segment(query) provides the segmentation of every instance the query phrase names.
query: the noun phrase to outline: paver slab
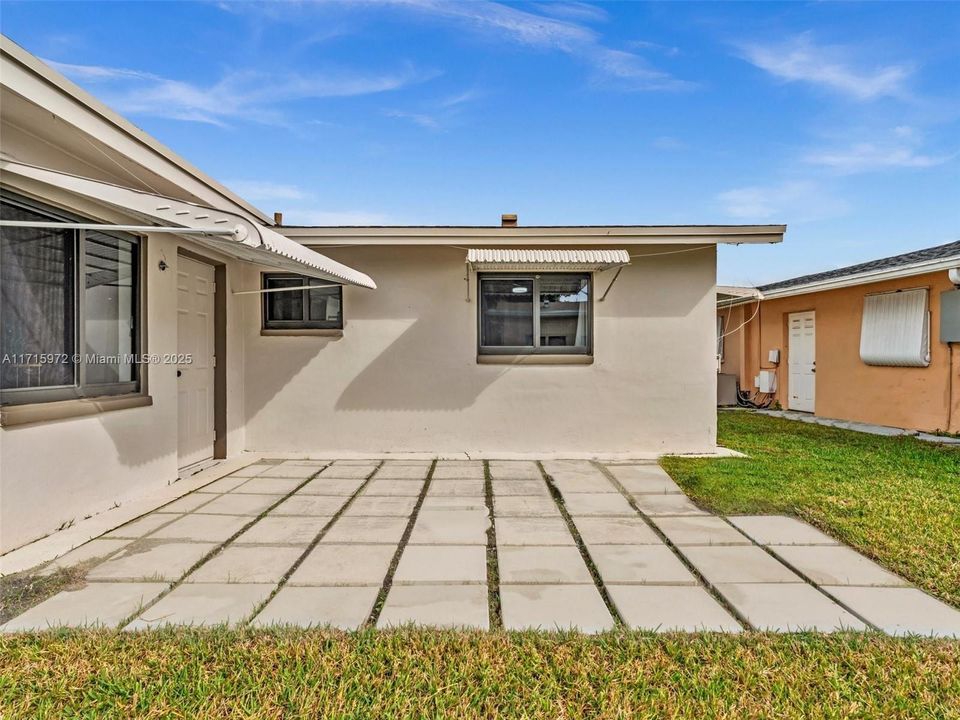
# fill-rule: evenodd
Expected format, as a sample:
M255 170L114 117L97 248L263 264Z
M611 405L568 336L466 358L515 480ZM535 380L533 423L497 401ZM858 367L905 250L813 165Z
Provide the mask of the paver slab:
M434 480L441 479L484 479L485 475L483 464L478 462L470 461L441 461L437 463L432 477Z
M774 516L729 516L729 521L758 543L762 545L838 545L838 541L814 527L798 519L786 516Z
M197 489L194 493L205 494L223 494L243 485L251 479L249 476L243 476L231 475L219 479Z
M642 512L650 516L669 515L707 515L708 513L699 508L683 494L631 494L632 498Z
M361 478L353 479L346 479L328 478L321 476L310 481L299 490L298 494L303 495L307 494L335 496L352 496L363 484L365 480Z
M73 549L57 558L36 574L43 575L48 575L56 572L64 568L68 568L83 563L95 560L105 559L131 543L130 539L110 539L101 537L90 541Z
M507 630L541 629L545 630L576 629L586 633L594 633L612 629L614 622L594 584L575 585L500 585L503 622Z
M184 582L206 583L278 583L303 552L303 548L295 547L255 546L238 545L225 548L185 578Z
M446 480L433 480L427 494L428 497L452 496L467 497L484 497L485 492L484 481L480 479L450 479Z
M175 514L168 514L157 512L153 512L125 524L103 535L104 538L139 538L151 533L160 527L177 519L182 516Z
M627 492L635 495L652 494L678 494L684 492L665 472L661 470L657 473L632 477L618 478L619 482Z
M242 622L253 613L257 606L267 599L274 588L272 584L181 584L151 607L147 609L123 629L128 630L142 630L170 625L235 625Z
M484 545L461 546L437 545L407 545L400 559L393 581L397 584L439 584L482 583L486 582L486 549Z
M409 540L409 544L449 544L486 545L486 532L490 525L489 514L484 510L466 510L420 511Z
M564 502L568 511L574 518L582 516L607 516L636 517L637 513L620 493L576 493L564 496Z
M319 543L309 554L291 576L288 585L366 585L379 587L383 582L387 571L396 551L396 546L391 544L343 545Z
M535 479L542 480L542 474L537 464L532 461L508 461L494 460L489 462L489 467L491 476L494 480L507 479L515 480L518 479Z
M386 544L395 545L399 542L405 531L408 523L408 518L376 517L340 517L327 532L321 543L355 543Z
M752 545L751 540L727 523L721 518L713 516L656 516L651 519L670 541L676 545Z
M440 496L432 495L428 492L421 506L421 512L440 510L462 509L479 510L486 511L485 497L469 496Z
M141 541L128 547L106 561L93 568L87 575L88 580L171 581L178 580L185 572L217 546L211 543L195 543L171 542L152 544L148 541Z
M269 513L269 516L331 516L339 512L349 498L344 496L303 495L298 493L285 500Z
M501 517L496 520L496 535L498 545L506 546L511 545L574 545L574 539L562 517Z
M240 477L247 478L256 476L263 472L273 468L274 464L260 463L252 464L231 473L229 477Z
M148 540L171 540L176 539L219 543L227 540L247 524L251 522L253 518L248 516L226 515L212 515L192 514L182 516L167 525L156 530L148 536Z
M654 462L647 463L625 464L606 464L605 467L616 479L622 483L633 480L662 479L669 479L670 477L659 465Z
M156 512L167 514L177 514L191 512L216 498L210 494L206 494L197 492L192 492L158 508Z
M550 497L548 487L543 480L492 480L492 490L494 496L537 496Z
M284 478L305 480L315 475L320 471L320 467L312 466L296 465L281 463L259 474L257 478Z
M629 584L633 583L682 584L696 584L696 578L666 545L597 545L589 548L589 552L605 583Z
M612 493L619 494L619 490L615 487L607 477L596 471L596 475L572 477L562 476L552 478L554 484L565 498L570 494L586 493Z
M376 475L376 479L400 479L423 480L427 477L430 467L430 463L413 465L403 464L394 464L387 461L378 471Z
M199 512L207 514L244 515L256 516L262 513L275 503L282 499L282 495L258 494L225 494L217 497L200 508Z
M866 630L867 626L853 615L815 588L805 583L748 583L744 584L720 584L715 586L722 596L755 628L762 631L792 632L805 631L831 632L845 630Z
M959 611L915 588L893 587L869 587L831 586L823 588L830 594L886 633L893 635L918 635L960 638L960 615Z
M352 587L296 587L284 586L251 623L254 627L265 627L277 625L290 625L302 627L330 627L342 630L355 630L362 626L370 614L379 591L378 586Z
M364 496L354 499L345 512L343 517L356 516L410 517L416 506L417 497Z
M759 547L753 546L687 546L679 549L685 556L711 584L758 582L762 583L783 582L793 583L802 582L802 578L772 557Z
M387 479L382 480L374 479L368 483L362 492L363 495L372 496L399 496L416 497L420 495L423 485L423 481L418 481Z
M494 512L497 517L517 516L522 517L560 517L560 512L554 500L547 495L535 496L520 496L502 495L494 497Z
M466 585L422 585L392 586L377 623L378 628L394 627L409 624L434 627L456 627L489 629L489 617L487 587L482 584Z
M236 539L232 544L241 545L295 545L304 547L314 540L317 535L333 517L329 516L292 517L270 515L261 519Z
M627 545L662 545L662 541L641 517L633 517L579 517L575 519L575 524L585 544L589 546L602 544Z
M296 490L304 481L303 479L295 478L269 477L263 476L261 477L253 478L231 491L230 494L259 494L286 495Z
M577 548L571 546L498 546L497 550L500 582L510 584L592 584L593 580Z
M90 583L77 590L63 591L44 601L9 621L0 628L4 632L42 630L62 626L79 627L90 626L117 627L121 621L138 611L142 605L152 600L169 587L167 583L156 582L152 583Z
M892 573L847 546L780 546L770 545L770 550L816 583L824 585L850 585L905 586L910 585L907 581Z
M337 463L321 470L319 477L324 478L349 479L365 479L372 474L377 467L377 464L351 465L342 465Z
M741 626L702 586L688 586L620 585L607 583L606 587L615 606L626 624L632 629L665 632L679 631L692 632L708 631L713 632L740 632Z

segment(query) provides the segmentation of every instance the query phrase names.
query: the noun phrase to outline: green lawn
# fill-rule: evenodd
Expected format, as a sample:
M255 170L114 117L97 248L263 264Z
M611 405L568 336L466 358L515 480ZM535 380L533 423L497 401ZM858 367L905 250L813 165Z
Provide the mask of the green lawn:
M595 636L434 631L363 632L349 635L316 631L252 632L183 630L138 633L76 631L0 638L0 717L190 718L547 718L943 718L960 716L960 642L896 640L873 634L828 636L714 635L687 636L622 633Z
M960 641L889 638L878 634L653 634L621 631L598 635L403 630L394 632L261 631L214 628L131 633L83 630L0 636L0 717L197 718L648 718L960 718ZM751 457L717 460L670 458L662 464L696 500L720 512L792 513L808 520L950 602L960 605L960 452L907 439L881 438L741 413L721 413L720 442ZM20 603L44 589L23 585L6 598Z
M882 437L742 412L721 412L719 418L719 443L751 457L716 460L666 457L661 464L695 501L719 513L784 513L798 516L866 554L940 598L960 607L960 448L934 445L911 438Z

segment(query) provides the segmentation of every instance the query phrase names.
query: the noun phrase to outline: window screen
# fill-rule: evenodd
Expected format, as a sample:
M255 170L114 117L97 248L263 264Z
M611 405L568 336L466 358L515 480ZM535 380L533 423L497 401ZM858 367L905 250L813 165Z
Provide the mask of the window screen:
M269 329L343 329L342 302L342 286L329 287L330 282L301 276L268 274L263 277L263 289L275 291L263 293L263 327ZM321 286L313 289L305 286Z

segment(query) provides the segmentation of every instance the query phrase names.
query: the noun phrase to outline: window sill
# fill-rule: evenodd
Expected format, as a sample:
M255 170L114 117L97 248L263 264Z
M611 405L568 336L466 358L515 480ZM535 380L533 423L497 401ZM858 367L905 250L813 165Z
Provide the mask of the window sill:
M261 336L302 336L325 337L338 338L343 337L343 329L320 329L314 328L292 329L282 329L262 328L260 332Z
M477 364L506 365L591 365L594 361L593 356L584 354L534 354L512 355L477 355Z
M104 412L149 406L153 405L152 396L139 394L105 396L94 398L84 398L42 403L33 403L21 405L12 405L0 407L0 427L7 427L96 415Z

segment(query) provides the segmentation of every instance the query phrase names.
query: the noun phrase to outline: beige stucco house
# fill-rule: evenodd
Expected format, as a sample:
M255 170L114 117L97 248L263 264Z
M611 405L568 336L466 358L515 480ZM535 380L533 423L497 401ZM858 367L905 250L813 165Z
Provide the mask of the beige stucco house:
M719 344L721 385L738 383L742 393L752 400L818 416L915 430L960 432L960 334L960 241L809 275L789 279L755 288L718 288L718 333L725 336Z
M490 227L283 227L4 37L0 59L0 182L3 202L0 252L0 552L12 550L67 524L166 485L203 464L255 450L318 456L422 452L432 455L575 457L707 452L715 450L715 276L717 243L780 242L784 226L598 227L522 227L509 218Z

